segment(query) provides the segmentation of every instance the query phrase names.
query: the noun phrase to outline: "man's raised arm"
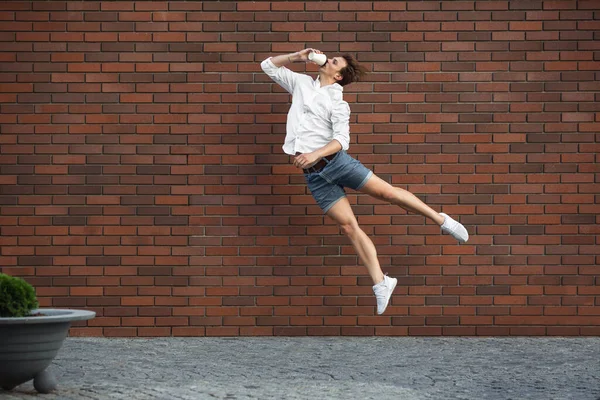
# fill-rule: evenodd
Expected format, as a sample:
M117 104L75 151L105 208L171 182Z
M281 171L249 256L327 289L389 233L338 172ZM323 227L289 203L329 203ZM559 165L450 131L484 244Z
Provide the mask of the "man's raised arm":
M311 51L315 51L314 49L308 48L298 52L270 57L263 61L261 65L262 70L273 80L287 91L292 94L295 86L296 81L300 75L284 67L294 62L308 62L308 55Z

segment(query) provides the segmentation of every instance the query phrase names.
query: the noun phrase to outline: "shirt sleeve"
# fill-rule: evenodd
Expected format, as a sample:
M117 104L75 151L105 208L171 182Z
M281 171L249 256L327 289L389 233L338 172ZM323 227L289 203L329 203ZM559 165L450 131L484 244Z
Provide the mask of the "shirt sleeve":
M261 67L264 72L274 81L282 87L292 95L297 81L300 74L294 72L285 67L279 67L275 66L270 57L261 63Z
M333 132L333 139L338 141L342 146L342 150L348 150L349 146L350 139L349 134L349 128L350 108L347 102L341 101L335 105L332 111L332 116L331 116Z

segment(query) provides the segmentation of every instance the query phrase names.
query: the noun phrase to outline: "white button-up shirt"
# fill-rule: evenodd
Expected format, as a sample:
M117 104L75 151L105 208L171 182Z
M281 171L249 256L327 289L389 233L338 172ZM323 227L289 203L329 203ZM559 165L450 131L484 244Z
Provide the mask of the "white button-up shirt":
M343 150L347 150L349 146L349 125L350 109L348 103L343 100L343 87L337 83L321 87L319 78L313 80L310 76L294 72L284 67L276 67L269 57L261 63L262 70L272 79L292 95L292 104L287 116L286 135L283 149L286 154L293 155L300 153L308 153L322 148L333 140L337 140L341 145Z

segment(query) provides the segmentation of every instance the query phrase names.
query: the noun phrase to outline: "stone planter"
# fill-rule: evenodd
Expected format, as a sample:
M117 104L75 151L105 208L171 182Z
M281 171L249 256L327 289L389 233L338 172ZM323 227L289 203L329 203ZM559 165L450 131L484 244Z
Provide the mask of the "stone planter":
M59 351L68 333L72 321L87 320L95 317L95 312L81 310L61 309L36 309L31 314L41 313L45 316L35 316L15 318L0 318L0 387L5 390L9 390L34 378L34 388L41 393L48 393L55 389L57 385L55 380L51 373L46 370Z

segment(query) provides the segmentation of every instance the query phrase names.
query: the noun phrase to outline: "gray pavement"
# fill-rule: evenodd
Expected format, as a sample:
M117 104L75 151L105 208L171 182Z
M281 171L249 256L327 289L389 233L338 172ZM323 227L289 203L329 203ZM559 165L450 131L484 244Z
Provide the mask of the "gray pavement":
M494 338L334 337L269 338L169 338L141 339L68 338L51 368L59 381L59 387L53 394L37 395L30 381L9 392L0 391L0 400L29 399L223 399L384 399L407 400L438 399L510 400L534 399L547 400L558 399L596 400L600 398L600 338Z

